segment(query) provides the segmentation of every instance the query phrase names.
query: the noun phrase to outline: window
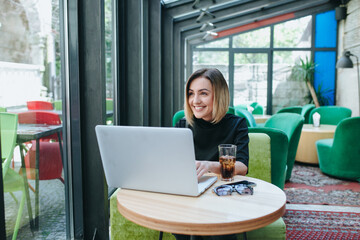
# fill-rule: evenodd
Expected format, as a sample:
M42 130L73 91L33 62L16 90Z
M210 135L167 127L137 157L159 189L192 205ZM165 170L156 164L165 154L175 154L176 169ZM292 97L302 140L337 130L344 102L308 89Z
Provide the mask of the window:
M276 113L282 107L308 104L311 100L308 90L304 82L295 81L290 75L292 66L301 59L314 59L316 67L314 83L315 89L324 101L322 105L334 104L335 71L326 71L326 67L334 70L336 46L336 22L333 10L321 14L310 15L239 33L194 46L192 52L193 60L192 64L193 70L209 66L218 67L228 81L231 99L231 104L235 106L241 104L247 105L255 101L262 105L268 114ZM325 35L324 29L330 33Z
M311 47L311 23L312 16L308 16L302 18L284 22L285 23L276 24L274 27L274 47L285 48L285 47L292 48L307 48Z
M267 28L263 28L240 34L233 37L233 47L236 48L265 48L270 46L270 27L265 27Z
M43 122L56 120L56 128L62 131L62 97L60 39L60 19L59 0L45 1L30 0L28 1L2 1L0 8L0 68L0 107L4 108L7 112L18 116L18 128L23 130L16 132L17 140L14 151L14 156L4 178L4 192L6 233L7 239L17 233L17 239L45 239L49 238L60 239L66 239L66 225L64 172L61 151L61 146L67 142L61 143L61 135L49 135L45 138L38 138L36 134L32 134L32 140L21 140L25 131L34 132L26 123L38 123ZM18 180L15 185L7 185L8 173ZM38 118L38 114L33 113L37 110L42 110L47 117ZM31 231L32 222L39 231ZM35 138L39 140L40 147L37 149ZM18 219L20 223L18 228L14 226ZM28 114L27 119L23 119L24 114ZM36 154L40 155L37 163ZM22 210L21 216L16 215ZM43 133L47 130L39 129ZM25 156L23 160L20 152ZM21 163L24 159L25 166ZM30 221L31 216L35 221ZM40 165L38 170L36 164ZM26 176L21 174L26 172Z
M229 56L228 52L216 51L194 51L193 56L193 71L195 71L202 68L218 68L223 74L226 80L228 81L229 77L228 70L229 63L228 58L229 60Z

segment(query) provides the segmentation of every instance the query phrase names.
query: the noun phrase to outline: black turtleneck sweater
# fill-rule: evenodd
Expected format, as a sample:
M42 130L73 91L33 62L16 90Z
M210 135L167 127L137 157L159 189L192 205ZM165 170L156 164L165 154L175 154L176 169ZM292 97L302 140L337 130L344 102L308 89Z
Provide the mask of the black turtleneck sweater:
M196 159L201 160L218 161L218 145L223 144L233 144L237 146L236 160L241 162L248 166L248 161L249 157L248 148L249 139L248 134L248 128L246 123L246 119L232 114L227 114L219 123L215 124L206 121L201 119L194 118L194 126L188 126L193 132L195 151ZM186 121L183 117L176 125L176 127L186 127Z

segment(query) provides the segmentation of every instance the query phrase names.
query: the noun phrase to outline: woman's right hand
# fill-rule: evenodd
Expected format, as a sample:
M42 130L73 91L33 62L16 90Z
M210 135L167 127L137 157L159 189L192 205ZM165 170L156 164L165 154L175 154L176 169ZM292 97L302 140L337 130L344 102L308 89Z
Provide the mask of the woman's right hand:
M197 177L198 179L206 173L212 172L213 173L219 174L220 172L220 164L219 162L207 161L196 161L196 165Z

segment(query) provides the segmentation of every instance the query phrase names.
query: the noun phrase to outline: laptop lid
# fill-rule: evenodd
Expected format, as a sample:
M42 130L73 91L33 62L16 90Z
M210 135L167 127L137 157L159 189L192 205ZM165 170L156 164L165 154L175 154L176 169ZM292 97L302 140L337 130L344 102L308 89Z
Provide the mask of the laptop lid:
M109 186L139 190L184 195L196 196L200 194L213 183L216 181L216 177L203 177L198 185L195 162L192 130L185 128L145 127L123 126L112 126L98 125L95 129L103 165L107 182Z

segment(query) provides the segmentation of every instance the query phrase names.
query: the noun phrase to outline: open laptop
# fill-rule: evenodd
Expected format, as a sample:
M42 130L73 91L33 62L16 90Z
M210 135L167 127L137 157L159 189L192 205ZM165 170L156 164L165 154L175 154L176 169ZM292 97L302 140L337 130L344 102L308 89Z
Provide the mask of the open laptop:
M192 130L185 128L145 127L121 126L110 126L98 125L95 129L106 178L108 185L112 187L123 188L173 194L193 196L198 196L213 184L217 179L217 177L211 176L202 176L198 183L196 172Z

